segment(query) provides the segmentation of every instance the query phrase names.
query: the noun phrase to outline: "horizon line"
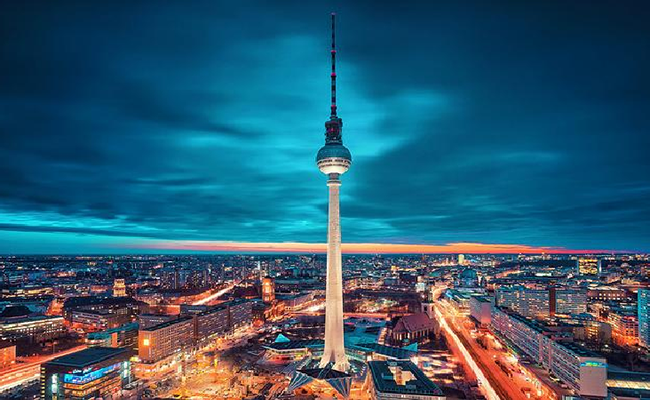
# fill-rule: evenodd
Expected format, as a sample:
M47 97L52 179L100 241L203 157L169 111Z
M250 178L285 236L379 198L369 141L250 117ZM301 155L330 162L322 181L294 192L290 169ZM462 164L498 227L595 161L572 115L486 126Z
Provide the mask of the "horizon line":
M342 252L348 254L614 254L637 253L639 251L602 249L574 249L562 247L521 245L522 244L494 244L471 242L452 242L443 244L409 244L387 243L342 243ZM138 243L124 243L116 247L126 249L182 251L192 251L201 253L214 252L267 253L271 254L284 253L326 253L327 243L281 242L241 242L225 241L164 240L160 241L149 241Z

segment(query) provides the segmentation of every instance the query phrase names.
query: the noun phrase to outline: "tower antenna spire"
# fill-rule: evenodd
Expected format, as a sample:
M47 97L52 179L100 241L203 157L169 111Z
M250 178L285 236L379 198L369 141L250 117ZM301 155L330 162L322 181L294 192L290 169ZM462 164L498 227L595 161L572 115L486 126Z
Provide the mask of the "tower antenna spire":
M331 12L332 35L331 56L331 117L337 117L336 92L336 70L335 66L336 62L336 53L335 30L335 22L336 14Z

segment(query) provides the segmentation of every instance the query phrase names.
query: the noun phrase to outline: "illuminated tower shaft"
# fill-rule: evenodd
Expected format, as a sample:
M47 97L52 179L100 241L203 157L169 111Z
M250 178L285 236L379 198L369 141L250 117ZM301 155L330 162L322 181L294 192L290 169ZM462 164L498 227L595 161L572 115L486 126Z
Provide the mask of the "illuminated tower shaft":
M335 370L344 371L348 370L348 364L344 344L343 313L342 263L341 248L341 236L339 202L339 188L341 184L337 174L332 174L327 183L329 191L328 236L327 259L326 304L325 335L325 345L324 352L321 362L321 368L333 361Z
M343 310L342 262L341 251L341 236L339 202L340 175L347 171L351 163L351 156L349 150L343 145L341 135L342 121L337 115L335 58L336 52L334 30L335 17L332 13L332 49L331 100L330 119L325 123L326 129L326 143L318 152L316 160L320 171L328 176L327 183L329 190L328 233L326 298L325 339L324 352L319 366L326 367L331 364L334 370L347 371L349 366L344 345Z

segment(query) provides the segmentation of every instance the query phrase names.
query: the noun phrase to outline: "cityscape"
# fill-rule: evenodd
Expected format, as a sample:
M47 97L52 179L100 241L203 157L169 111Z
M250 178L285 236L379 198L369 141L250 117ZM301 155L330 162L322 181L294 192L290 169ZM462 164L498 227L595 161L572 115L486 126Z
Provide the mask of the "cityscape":
M189 399L296 400L630 400L650 398L650 172L647 112L650 64L647 3L629 2L468 2L467 8L443 2L263 3L240 5L226 2L152 3L7 2L0 5L0 31L8 40L0 45L0 324L0 399L85 400Z

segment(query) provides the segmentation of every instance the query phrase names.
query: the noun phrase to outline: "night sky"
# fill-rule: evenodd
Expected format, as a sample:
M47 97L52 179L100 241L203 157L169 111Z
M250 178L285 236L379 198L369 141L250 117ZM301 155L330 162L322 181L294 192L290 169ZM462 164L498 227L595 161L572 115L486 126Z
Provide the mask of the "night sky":
M463 242L571 248L650 251L650 3L646 1L433 2L376 1L316 2L312 1L144 2L15 1L0 2L0 253L138 252L164 243L167 250L191 241L322 243L326 239L327 179L315 168L314 155L324 140L324 123L329 115L329 12L337 11L339 114L343 119L343 139L355 159L341 186L343 242L354 243L446 244Z

